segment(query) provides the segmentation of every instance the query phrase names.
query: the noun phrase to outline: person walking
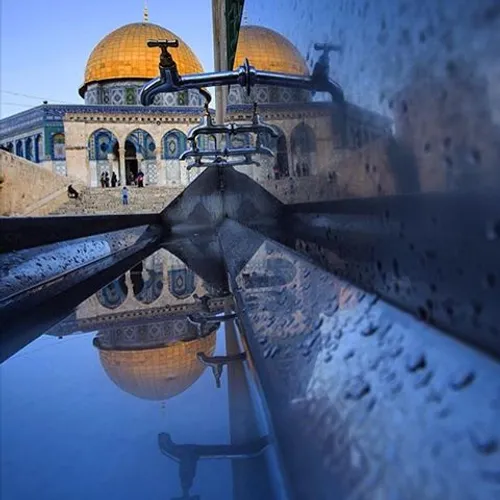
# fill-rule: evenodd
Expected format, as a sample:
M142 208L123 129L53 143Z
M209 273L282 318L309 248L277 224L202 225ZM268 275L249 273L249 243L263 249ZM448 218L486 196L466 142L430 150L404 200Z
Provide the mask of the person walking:
M110 180L108 172L106 172L105 175L105 187L108 188L110 187Z
M126 186L123 186L122 191L122 204L124 205L128 205L129 195L128 190Z
M101 187L104 188L105 186L105 174L103 171L100 178Z
M113 171L111 179L111 185L113 188L117 186L117 176L115 172Z
M137 186L140 188L144 187L144 173L141 171L139 171L137 177Z

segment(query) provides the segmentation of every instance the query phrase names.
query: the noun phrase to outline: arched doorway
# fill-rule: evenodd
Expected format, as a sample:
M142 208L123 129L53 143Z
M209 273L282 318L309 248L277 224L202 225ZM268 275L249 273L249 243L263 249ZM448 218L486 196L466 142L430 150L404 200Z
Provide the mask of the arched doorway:
M310 176L315 165L316 153L316 141L314 133L310 126L306 125L305 123L301 123L292 131L291 138L291 143L292 165L294 172L297 177Z
M120 176L119 153L119 145L116 137L110 130L101 128L94 131L90 136L88 142L88 153L89 165L91 172L91 186L102 186L101 180L104 175L108 174L109 179L111 180L114 172L118 177Z
M153 138L147 131L140 129L136 129L127 136L125 143L125 153L126 173L127 183L131 183L133 178L135 182L137 174L142 172L145 179L145 184L156 184L158 181L158 171L156 163L156 145Z
M271 178L275 179L279 179L287 177L290 175L286 137L281 129L275 126L272 128L274 128L278 134L278 138L272 138L269 134L265 133L261 135L261 140L263 145L271 149L276 154L271 165L272 170L271 174Z
M33 142L31 138L27 138L26 141L25 145L26 157L27 160L32 161L33 157Z
M137 151L135 146L132 141L127 139L125 143L125 163L126 181L127 185L134 184L139 170L138 166Z

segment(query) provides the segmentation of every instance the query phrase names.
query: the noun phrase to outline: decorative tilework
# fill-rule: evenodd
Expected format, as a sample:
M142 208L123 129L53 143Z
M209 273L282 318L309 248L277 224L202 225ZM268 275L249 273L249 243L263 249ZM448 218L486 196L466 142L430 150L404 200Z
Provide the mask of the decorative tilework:
M158 184L158 169L156 163L148 162L146 168L146 183L149 184L154 184L154 185Z
M108 161L108 155L112 153L116 143L117 139L113 134L113 133L106 129L101 129L94 131L89 139L89 160L95 160Z
M178 159L183 152L187 149L187 139L185 134L180 131L176 130L172 130L165 134L163 138L163 155L165 159Z
M129 134L127 138L134 146L137 152L141 154L144 159L154 159L156 156L156 146L154 140L151 135L147 132L141 129L136 129Z
M65 153L65 137L64 133L57 133L52 136L52 156L53 160L64 160L66 156Z
M64 176L68 175L67 174L67 170L66 163L63 161L57 161L53 162L53 169L54 173Z

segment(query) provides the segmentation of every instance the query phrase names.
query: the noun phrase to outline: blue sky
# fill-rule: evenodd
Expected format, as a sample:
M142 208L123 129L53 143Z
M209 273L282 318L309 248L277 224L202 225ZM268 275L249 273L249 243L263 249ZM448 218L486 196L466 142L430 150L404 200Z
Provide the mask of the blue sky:
M144 0L87 0L83 2L71 2L60 0L25 0L21 2L14 0L1 0L0 47L0 116L5 117L40 104L44 99L54 103L83 103L77 92L82 82L86 62L93 48L105 35L122 25L142 20ZM211 0L190 0L189 4L179 1L148 0L150 22L164 26L180 36L195 52L206 70L213 70L212 21Z

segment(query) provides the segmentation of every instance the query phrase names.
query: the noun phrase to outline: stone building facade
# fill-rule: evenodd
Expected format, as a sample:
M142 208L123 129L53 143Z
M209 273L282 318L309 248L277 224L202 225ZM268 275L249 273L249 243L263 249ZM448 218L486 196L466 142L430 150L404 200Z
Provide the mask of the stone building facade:
M146 21L120 27L102 39L92 52L86 66L84 82L79 91L85 105L43 105L0 121L0 146L60 175L66 175L89 187L99 187L102 174L115 172L121 184L132 182L139 171L145 173L145 185L185 187L200 173L201 169L186 170L187 162L178 159L187 146L187 133L201 120L203 99L197 90L192 90L156 96L153 106L145 107L138 104L139 92L143 84L158 74L159 49L148 49L146 41L153 38L171 39L179 37L173 33ZM244 88L232 86L227 94L226 121L250 121L254 102L263 119L275 128L279 138L262 137L262 142L275 152L275 157L256 157L261 166L243 166L237 168L262 183L320 175L337 176L339 165L349 153L390 134L390 124L386 118L349 104L341 120L339 106L329 102L329 96L319 103L308 91L262 86L256 86L248 97ZM308 75L309 69L304 58L288 40L277 32L258 26L241 26L233 67L241 66L246 58L259 70ZM180 74L204 72L201 64L188 46L181 39L179 48L172 49ZM253 134L221 138L221 144L237 147L251 144L256 140ZM211 144L207 140L201 148Z

